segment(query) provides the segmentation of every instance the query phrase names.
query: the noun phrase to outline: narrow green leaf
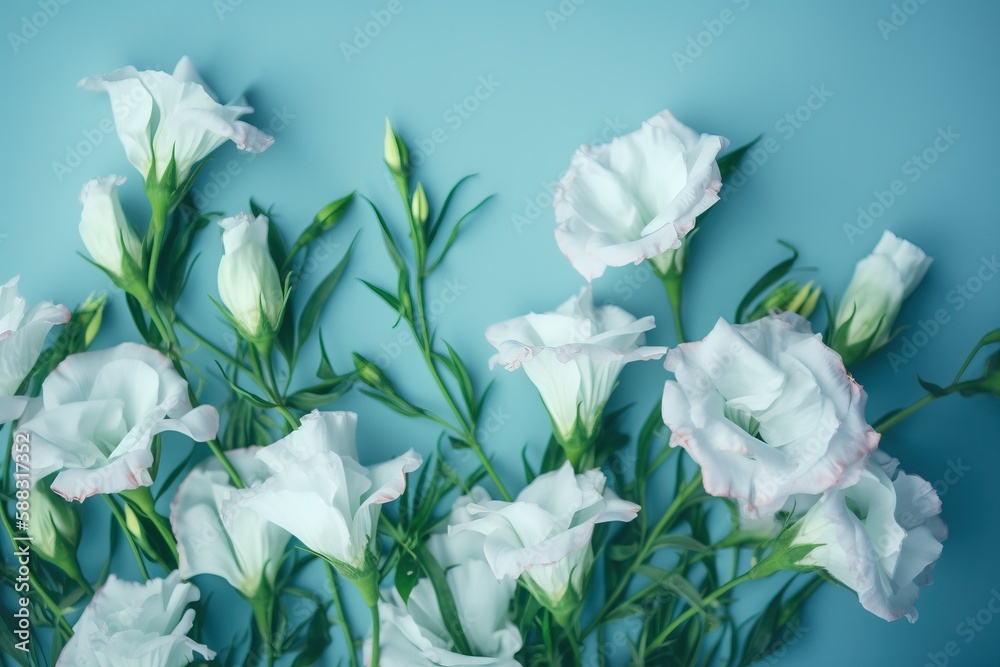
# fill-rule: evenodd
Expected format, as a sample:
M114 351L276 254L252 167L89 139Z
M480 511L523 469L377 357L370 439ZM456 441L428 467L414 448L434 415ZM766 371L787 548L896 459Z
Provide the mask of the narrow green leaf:
M422 543L415 548L416 560L420 565L430 581L435 591L444 624L455 644L457 650L464 655L472 655L471 648L462 626L460 616L444 571L426 545Z
M466 220L494 197L494 195L489 195L481 201L466 213L455 223L449 236L437 259L426 269L425 275L431 274L441 263L456 240L462 225Z
M395 570L394 583L397 590L404 603L408 601L409 596L419 579L420 567L411 553L405 551L400 558Z
M755 299L789 272L799 256L797 250L789 244L783 241L777 241L792 252L791 257L777 264L764 274L749 290L739 304L736 311L735 319L736 323L744 323L746 311Z
M372 284L365 280L360 279L368 288L381 298L386 303L398 314L402 308L398 298L385 290Z
M718 159L718 164L723 184L726 180L738 167L740 162L749 149L753 147L764 135L760 135L748 143L730 152Z
M301 348L312 334L318 322L323 309L341 278L349 262L357 238L356 234L342 259L317 287L306 302L299 320L298 333L298 347Z
M254 406L261 408L268 409L276 407L274 404L241 387L230 378L220 363L216 361L218 367L220 372L227 383L234 392Z
M440 211L434 222L430 225L427 237L427 243L428 247L431 245L444 220L453 198L459 188L468 180L477 174L469 174L460 179L451 189L447 195Z
M387 251L395 267L400 271L405 268L405 262L399 248L394 239L380 211L373 202L366 197L364 197L374 212L381 230L383 240Z
M332 202L324 207L315 215L313 220L300 235L296 240L283 263L279 266L283 266L283 272L288 268L298 252L305 248L335 226L344 216L354 198L353 192L348 195Z

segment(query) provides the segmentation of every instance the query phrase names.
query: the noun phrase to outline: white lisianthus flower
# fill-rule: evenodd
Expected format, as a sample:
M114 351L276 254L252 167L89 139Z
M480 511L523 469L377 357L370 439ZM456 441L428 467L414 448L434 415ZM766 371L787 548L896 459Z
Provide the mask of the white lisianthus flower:
M423 459L412 450L390 461L367 467L360 465L355 440L357 415L349 412L313 412L302 418L302 426L286 437L258 451L255 456L273 472L269 478L250 488L234 492L223 508L224 521L235 512L252 512L284 529L300 540L307 548L350 572L367 573L378 551L376 531L382 505L398 498L406 488L406 474L418 468Z
M245 337L251 340L267 339L271 337L280 320L283 306L283 294L278 270L268 248L268 219L262 215L255 218L245 212L225 219L219 222L224 231L222 237L225 253L220 262L218 274L218 283L220 295Z
M171 506L170 517L179 552L179 572L185 580L199 574L213 574L223 578L250 600L264 586L273 587L290 534L256 514L237 506L223 518L222 509L236 490L218 458L210 457L194 468L179 486ZM270 469L255 457L258 447L229 451L226 455L247 487L259 484L270 476Z
M491 368L500 363L510 372L522 367L536 387L552 420L557 439L565 446L591 440L598 430L600 417L624 366L629 362L661 358L666 351L666 347L644 346L644 332L654 328L654 317L636 318L617 306L609 305L595 308L589 285L552 312L539 314L533 313L492 325L486 329L486 339L499 351L490 360Z
M619 498L608 488L605 476L597 468L577 475L567 461L557 470L537 476L512 502L492 501L470 504L467 509L473 520L448 527L450 534L470 530L485 535L484 553L496 579L523 579L538 601L560 617L576 611L586 596L586 584L593 562L591 540L596 524L613 521L630 522L642 508Z
M153 579L140 583L122 581L112 574L86 607L73 629L74 633L61 652L55 667L181 667L194 661L196 652L208 661L214 659L216 653L187 636L194 624L195 611L187 606L199 600L200 592L194 585L181 582L179 574L175 571L163 579Z
M921 586L931 583L931 572L942 551L942 542L947 536L947 527L940 518L941 502L931 485L920 477L897 471L898 461L876 450L869 459L868 464L857 483L849 487L829 490L791 529L797 531L791 545L819 545L800 561L800 565L822 568L843 584L856 592L865 609L888 621L892 621L904 616L913 623L919 616L914 606Z
M17 395L22 384L40 356L46 337L53 326L70 321L71 313L66 307L49 302L42 302L29 309L27 302L18 292L19 275L0 287L0 426L20 417L28 401L26 397Z
M557 244L576 269L589 281L601 276L608 267L639 263L680 247L682 238L694 228L696 218L719 200L721 177L716 158L729 144L722 136L700 134L682 124L667 110L643 123L641 129L602 145L585 145L575 152L569 169L554 189Z
M753 517L773 515L794 494L819 494L831 488L847 486L856 482L864 468L867 454L877 446L879 436L865 420L866 394L846 371L840 357L811 332L808 321L792 313L781 313L741 325L731 325L721 319L703 341L683 344L668 352L665 365L677 378L665 384L662 408L663 422L672 430L670 445L683 447L702 468L705 489L712 495L738 499L746 513Z
M926 273L932 261L920 248L886 230L871 254L858 263L837 313L830 345L841 354L847 366L864 358L888 342L903 302L916 288Z
M154 70L138 71L131 65L104 75L86 77L79 84L83 89L107 92L110 97L116 128L129 160L146 181L160 182L173 158L176 166L175 187L182 187L197 164L227 140L233 141L239 149L251 152L261 152L273 143L273 137L238 119L254 111L242 97L224 106L202 80L190 59L186 55L178 63L173 74ZM155 173L150 173L155 163Z
M51 489L68 500L82 500L98 493L109 494L152 485L150 470L154 462L152 447L154 435L169 431L179 432L201 443L216 437L219 421L217 410L210 406L191 407L187 383L177 372L168 358L157 351L140 344L124 343L112 348L70 355L43 381L41 399L31 405L18 431L30 434L32 455L31 479L38 480L56 472Z
M126 255L136 269L142 265L141 241L126 219L120 203L117 188L125 182L125 178L114 176L92 179L83 186L80 196L82 210L79 231L85 246L95 262L118 279L134 277L133 272L126 264Z
M473 655L467 656L456 651L443 619L434 589L428 578L418 581L405 602L394 588L390 602L379 602L381 623L380 664L384 667L456 667L466 665L478 665L492 667L521 667L514 657L522 645L522 636L512 621L510 607L517 583L512 579L496 580L484 556L484 536L471 530L451 534L435 534L428 538L427 546L446 574L462 626ZM471 504L489 502L489 495L480 487L473 487L470 495L457 498L448 521L450 526L465 523L473 519L467 508ZM365 643L366 665L371 655L371 637Z

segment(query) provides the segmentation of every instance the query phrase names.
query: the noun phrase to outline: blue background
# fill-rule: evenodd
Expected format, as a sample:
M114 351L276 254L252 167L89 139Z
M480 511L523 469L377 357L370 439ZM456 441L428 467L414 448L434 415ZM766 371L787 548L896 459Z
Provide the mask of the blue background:
M296 235L321 205L356 188L402 220L381 160L384 116L390 116L420 158L433 205L462 174L481 174L462 199L469 206L491 191L499 195L475 220L428 291L436 326L474 367L480 385L490 377L483 328L497 320L557 305L583 284L554 244L550 190L578 145L634 130L642 120L667 107L690 126L744 143L763 132L774 141L700 231L688 274L685 310L689 336L703 336L719 315L730 316L748 285L785 254L775 239L792 241L829 295L841 294L856 263L889 227L936 257L925 282L904 308L898 323L914 325L943 309L948 320L904 363L892 362L919 325L854 371L870 393L869 420L921 396L916 376L946 383L979 336L999 325L1000 279L974 281L983 261L998 253L998 81L1000 4L984 2L853 0L833 4L715 0L707 2L422 2L377 0L351 3L181 0L149 2L15 1L1 9L4 147L0 178L5 187L0 247L4 277L20 273L27 296L76 305L92 291L110 289L105 279L78 257L79 187L90 177L116 172L130 177L122 196L133 224L142 228L148 215L140 183L109 126L108 98L75 89L78 79L127 64L168 70L187 53L223 99L245 92L258 111L250 120L276 134L273 148L253 158L227 146L206 166L195 189L206 209L236 213L251 195L273 209L287 239ZM920 622L888 624L864 611L850 592L827 586L807 608L804 636L776 664L924 664L953 641L959 653L936 664L994 665L1000 644L1000 618L967 632L959 623L983 610L1000 585L995 555L1000 547L996 398L940 400L891 432L882 443L909 470L938 483L951 533L934 579L918 603ZM414 349L391 328L393 317L357 280L343 283L322 323L337 368L347 369L352 349L377 359L412 392L429 389ZM483 438L507 479L521 479L518 453L525 444L536 454L547 437L548 420L525 377L498 373L492 426ZM314 255L306 282L316 282L339 259L355 229L362 231L349 275L388 283L391 269L370 213L358 205ZM340 407L359 410L362 460L376 461L412 446L428 454L437 435L353 393ZM594 285L599 300L613 300L637 315L655 314L661 323L651 342L674 344L663 291L643 268L614 269ZM183 307L219 340L223 329L205 294L216 295L215 273L222 246L214 229L203 237L202 257ZM658 363L628 368L614 404L637 401L636 417L657 399L665 374ZM119 294L114 294L103 344L134 337ZM219 610L207 636L221 646L238 627ZM105 541L96 527L88 542L88 563L97 564ZM877 197L899 179L905 191L880 211ZM927 150L935 161L922 171L911 159ZM933 148L937 135L958 135L943 152ZM856 226L860 207L872 211L867 230ZM220 398L219 379L209 374L208 398ZM202 577L202 587L227 600L221 588ZM952 291L971 280L971 299ZM750 586L741 594L751 600L764 589ZM238 173L225 182L230 161Z

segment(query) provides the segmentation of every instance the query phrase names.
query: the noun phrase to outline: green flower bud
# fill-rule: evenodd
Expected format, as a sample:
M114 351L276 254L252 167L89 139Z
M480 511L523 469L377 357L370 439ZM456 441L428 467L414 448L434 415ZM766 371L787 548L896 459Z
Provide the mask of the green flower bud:
M814 286L814 282L810 281L800 287L798 281L791 279L780 284L764 297L747 317L747 321L753 321L774 313L785 312L794 312L807 319L814 311L821 293L821 289Z
M81 536L81 523L77 513L71 504L52 492L46 483L39 481L32 489L29 496L30 518L27 531L32 539L32 550L45 560L55 565L77 581L83 579L76 555Z
M422 183L418 183L411 202L411 212L414 219L418 225L422 225L427 221L429 214L429 207L424 188Z
M394 174L403 175L409 171L409 161L408 150L402 138L394 131L388 118L386 118L386 130L384 142L384 159L388 167Z

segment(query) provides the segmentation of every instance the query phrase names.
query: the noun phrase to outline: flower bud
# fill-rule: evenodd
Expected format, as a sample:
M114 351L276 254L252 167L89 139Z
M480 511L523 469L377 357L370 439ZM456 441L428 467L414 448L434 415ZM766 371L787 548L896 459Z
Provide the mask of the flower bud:
M769 294L763 298L757 306L746 318L747 322L758 320L769 315L784 312L792 312L808 318L814 311L821 293L821 288L814 288L814 282L811 281L800 287L797 280L787 280L779 285Z
M254 218L245 212L221 221L225 253L219 264L218 280L220 295L242 335L253 343L264 344L271 341L281 319L284 302L278 270L268 248L268 219L262 215Z
M79 231L85 246L95 262L109 273L127 289L132 280L143 280L139 267L142 261L141 241L125 219L116 188L125 182L124 178L116 176L111 177L92 179L85 184L80 195L82 210Z
M399 175L405 175L409 170L409 155L405 143L392 127L390 121L386 117L386 130L384 142L384 159L387 165L394 174Z
M429 214L429 207L424 188L422 183L418 183L411 202L411 213L414 220L418 225L422 225L427 221Z
M30 509L29 534L32 539L32 550L45 560L57 566L77 581L83 579L76 555L81 535L81 522L72 505L52 492L46 483L39 481L32 487L29 498Z
M889 341L894 324L903 302L914 290L925 274L932 260L920 248L886 231L871 254L859 262L838 311L829 344L842 356L845 364L849 365L870 355Z
M378 389L384 393L394 393L391 383L382 370L376 364L359 354L354 352L353 357L354 364L360 380L366 385L374 389Z

